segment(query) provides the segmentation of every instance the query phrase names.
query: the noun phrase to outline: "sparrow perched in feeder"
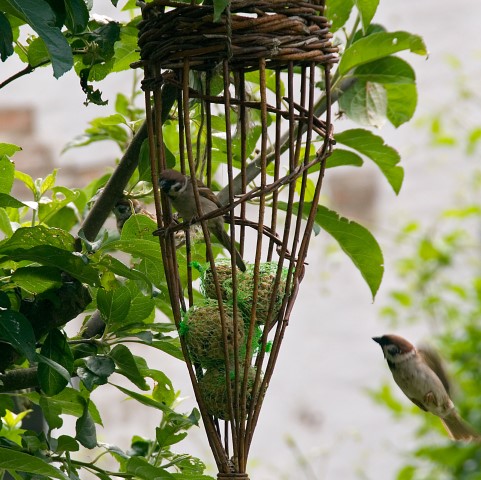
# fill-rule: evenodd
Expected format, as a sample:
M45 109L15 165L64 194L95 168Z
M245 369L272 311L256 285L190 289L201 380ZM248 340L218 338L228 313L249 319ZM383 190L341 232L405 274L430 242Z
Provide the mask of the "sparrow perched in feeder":
M455 440L473 440L480 441L481 437L459 415L450 397L450 385L440 357L437 352L429 348L416 348L405 339L397 335L391 334L373 338L381 347L395 381L407 397L416 405L423 410L432 413L440 418L451 438Z
M131 199L126 197L121 197L116 203L112 210L116 218L118 232L121 233L123 227L126 221L134 214L141 214L145 215L155 221L156 221L155 215L148 211L142 203L135 199Z
M159 174L159 187L168 197L172 205L177 211L184 221L190 221L199 216L197 212L192 179L175 170L167 169ZM196 179L199 193L201 210L202 215L207 214L216 210L222 206L213 192L200 181ZM231 243L231 239L224 229L224 220L222 216L218 216L207 220L208 229L226 249L230 250ZM246 267L238 251L235 249L236 262L237 266L241 271L245 271Z
M142 203L135 199L131 199L127 197L122 197L115 205L112 211L116 217L118 233L121 233L125 222L134 214L140 214L146 216L156 222L156 216L152 213L148 211ZM178 248L185 244L185 232L181 230L174 233L174 237L175 247ZM191 228L191 235L197 235L197 230L199 229ZM174 218L176 220L175 215Z

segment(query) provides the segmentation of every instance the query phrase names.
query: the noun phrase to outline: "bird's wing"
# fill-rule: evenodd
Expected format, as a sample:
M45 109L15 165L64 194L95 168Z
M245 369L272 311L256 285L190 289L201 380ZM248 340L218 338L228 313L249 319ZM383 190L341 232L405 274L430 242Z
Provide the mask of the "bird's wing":
M444 367L443 362L441 357L437 351L431 347L426 345L421 345L423 346L417 348L418 353L426 363L436 374L441 381L446 390L449 396L451 387L450 384L449 377Z
M198 180L196 180L199 193L201 196L209 200L215 204L218 208L222 208L223 206L219 201L217 196L201 181L197 179Z
M428 411L428 410L421 402L416 399L412 397L408 397L414 404L424 411Z

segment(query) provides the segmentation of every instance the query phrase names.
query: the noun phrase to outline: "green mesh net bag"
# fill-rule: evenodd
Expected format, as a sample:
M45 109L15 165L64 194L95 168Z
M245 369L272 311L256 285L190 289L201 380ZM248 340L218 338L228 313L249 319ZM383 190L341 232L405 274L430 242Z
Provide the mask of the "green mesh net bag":
M217 259L215 263L218 279L223 299L226 300L232 298L231 289L229 290L227 286L232 283L232 276L231 259ZM195 267L201 272L201 292L206 298L217 299L215 284L211 269L209 264L204 265L196 264ZM241 271L237 269L237 276Z
M224 343L222 329L221 318L218 301L208 299L203 302L192 307L186 313L182 325L181 333L184 337L192 360L198 362L204 367L214 365L225 361ZM232 305L225 303L223 305L225 313L226 327L229 357L234 358L234 331L233 310ZM236 335L239 348L243 348L244 338L244 323L241 317L239 318Z
M208 368L203 378L199 382L199 386L207 410L209 414L219 419L225 420L229 420L230 418L225 368L221 367L217 368ZM250 367L248 373L247 382L246 409L249 410L252 397L252 391L255 380L256 372L256 367ZM232 395L235 395L235 378L233 370L230 374ZM243 375L243 371L241 368L240 375L239 390L241 390Z
M281 277L275 293L274 289L278 266L275 262L260 263L259 270L258 292L256 304L256 324L263 325L266 323L272 296L275 296L273 309L271 317L271 322L275 319L281 308L284 295L288 270L286 267L282 269ZM254 294L254 265L249 265L244 273L240 273L237 278L237 297L239 306L243 312L245 317L249 318L251 314ZM230 290L230 296L232 296L232 280L224 282L225 289Z

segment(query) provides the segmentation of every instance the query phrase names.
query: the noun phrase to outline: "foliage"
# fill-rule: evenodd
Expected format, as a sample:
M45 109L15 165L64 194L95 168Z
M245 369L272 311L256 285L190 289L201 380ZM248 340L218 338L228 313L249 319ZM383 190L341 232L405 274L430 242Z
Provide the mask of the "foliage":
M17 478L79 478L83 469L103 480L117 475L126 478L166 478L205 479L202 461L172 451L200 417L196 409L186 415L176 412L178 393L163 372L149 367L144 359L133 354L127 345L134 342L182 359L176 329L172 322L166 282L158 243L151 234L157 224L143 214L130 216L119 235L106 229L94 239L85 234L86 212L106 197L108 174L83 187L70 189L56 184L56 170L39 180L15 169L12 158L21 147L0 143L0 256L0 337L3 345L0 354L0 392L0 414L5 418L0 434L0 468ZM27 64L24 70L0 83L0 89L42 66L51 66L55 79L74 68L87 103L105 104L100 90L93 85L112 73L127 69L138 58L136 25L141 18L132 0L123 5L131 20L122 22L92 16L91 3L83 0L0 0L0 54L2 62L15 55ZM415 74L407 62L394 55L404 50L423 55L427 54L421 37L404 32L388 32L372 22L378 1L330 0L327 12L341 48L341 60L333 75L333 94L344 114L363 126L380 126L388 120L396 127L411 119L416 105ZM163 413L152 440L134 437L129 451L96 442L96 425L102 425L101 415L90 396L97 388L115 388L133 400ZM325 206L319 206L315 232L325 231L335 239L362 274L374 297L383 276L383 258L379 245L367 229L340 216ZM356 128L338 133L335 140L342 145L328 160L327 168L363 165L365 159L373 161L397 195L404 179L399 154L368 129ZM142 130L143 112L133 105L137 92L131 97L118 93L114 114L93 120L82 136L73 140L66 148L80 147L98 141L113 140L125 156ZM150 171L147 142L143 142L135 159L136 167L129 180L115 185L116 191L151 200ZM14 415L10 393L40 407L49 427L46 433L20 429L22 414ZM176 96L165 94L165 114L172 112L165 124L164 138L168 165L173 168L178 154ZM219 130L211 150L215 168L221 168L226 156L225 123L221 115L212 117L212 128ZM202 108L193 101L190 114L199 152L203 147ZM250 158L254 161L260 134L259 119L254 116L247 140ZM67 337L62 327L80 314L86 315L83 329L75 337ZM96 461L103 455L111 455L118 463L118 472L104 471ZM62 415L76 416L75 434L59 434L63 423ZM102 450L96 459L87 463L75 458L81 448ZM14 182L24 184L32 199L17 199L11 194ZM240 159L240 137L232 137L233 159ZM220 17L226 5L225 0L214 0L215 17ZM203 262L202 249L194 246L191 261ZM120 376L135 386L130 389L116 383ZM326 99L321 95L315 109L320 114ZM213 79L211 95L221 92L223 85L217 86ZM258 93L258 84L251 78L252 96ZM113 205L99 214L107 217ZM266 80L272 87L273 77ZM305 203L313 202L307 195Z

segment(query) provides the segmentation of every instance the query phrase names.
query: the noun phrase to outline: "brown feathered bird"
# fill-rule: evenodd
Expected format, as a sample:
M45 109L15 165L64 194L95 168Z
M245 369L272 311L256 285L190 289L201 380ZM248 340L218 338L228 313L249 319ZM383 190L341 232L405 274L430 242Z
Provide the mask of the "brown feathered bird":
M177 171L168 168L159 174L159 186L169 199L172 205L177 211L184 221L189 221L199 216L196 205L193 186L191 178ZM201 215L207 214L216 210L222 206L213 192L201 182L197 180L200 199ZM231 245L231 239L224 229L224 220L222 216L218 216L208 220L207 225L209 230L225 248L230 251ZM246 270L245 263L236 248L235 253L237 267L242 271Z
M450 385L439 354L433 349L426 347L415 348L411 343L402 337L392 334L372 338L380 345L396 383L407 397L418 407L439 417L443 423L450 437L456 440L470 441L471 440L480 441L481 437L475 430L460 417L450 397Z
M117 201L112 211L116 217L117 229L120 234L126 221L134 214L141 214L147 216L156 222L156 216L150 212L146 209L144 204L137 200L126 197L123 197Z

